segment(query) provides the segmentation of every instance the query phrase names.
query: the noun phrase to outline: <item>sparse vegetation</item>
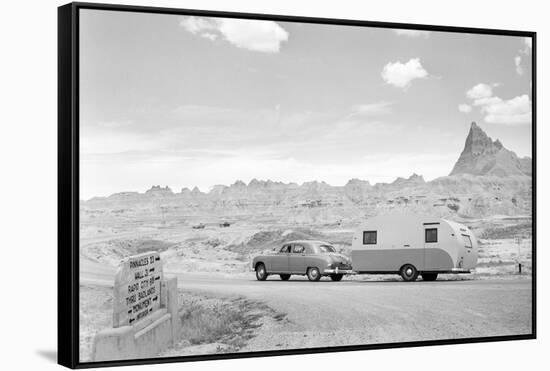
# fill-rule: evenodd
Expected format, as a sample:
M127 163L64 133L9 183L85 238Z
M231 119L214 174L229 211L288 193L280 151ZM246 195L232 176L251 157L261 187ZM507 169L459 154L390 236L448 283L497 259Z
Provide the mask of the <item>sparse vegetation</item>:
M166 250L172 246L173 244L168 243L165 241L150 239L145 240L137 240L133 245L137 253L140 253L150 251L156 251L161 252Z
M447 204L447 207L451 210L455 212L456 212L460 209L460 205L456 204Z
M233 350L237 350L245 344L247 340L254 336L254 329L261 326L259 320L262 316L261 312L255 309L263 305L240 298L231 300L207 299L195 296L184 305L180 314L182 322L182 327L181 338L193 345L215 343L222 343L230 346Z
M179 342L175 347L184 348L190 346L204 344L221 344L219 351L237 351L256 335L256 329L262 326L262 317L270 316L277 321L281 321L286 318L286 314L277 312L264 304L239 297L216 297L187 292L179 292L180 316L183 323ZM97 332L112 325L112 288L106 287L82 285L80 289L80 361L90 361L93 339Z
M109 288L97 286L81 285L79 299L79 331L80 335L79 350L79 356L81 361L87 361L91 359L93 339L96 333L100 330L112 326L112 309L113 303L112 292L112 288Z
M119 239L113 238L113 239L99 242L89 247L86 252L88 256L95 260L107 263L113 265L117 265L121 259L133 255L149 251L153 251L162 252L176 246L176 244L160 240L148 238Z
M322 233L306 228L298 228L300 229L286 230L288 231L280 230L261 231L256 233L244 243L230 245L226 247L227 250L243 254L248 254L260 251L269 250L281 246L284 242L288 241L304 239L326 239Z
M204 240L204 244L215 248L221 245L223 245L226 243L222 240L217 238L210 238L205 241Z
M528 222L515 225L491 227L484 229L479 237L483 239L501 239L514 238L518 236L522 236L525 238L530 238L532 235L532 223Z

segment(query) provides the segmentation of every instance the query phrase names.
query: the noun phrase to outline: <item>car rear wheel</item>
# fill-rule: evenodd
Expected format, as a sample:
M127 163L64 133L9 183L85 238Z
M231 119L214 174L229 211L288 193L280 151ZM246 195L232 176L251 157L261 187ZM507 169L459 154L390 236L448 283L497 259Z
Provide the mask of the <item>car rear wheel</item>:
M280 274L280 279L284 281L288 281L290 279L291 275L289 274Z
M309 267L307 271L307 276L310 281L319 281L321 277L321 274L318 268L316 267Z
M438 273L422 273L421 275L423 280L426 281L435 281L437 279L438 275Z
M416 268L411 264L406 264L400 269L400 274L404 281L409 282L415 281L417 278L419 273L418 272Z
M257 265L255 270L256 272L256 276L257 280L261 281L265 281L266 280L268 276L267 272L263 263L261 263Z
M330 277L333 281L341 281L343 277L343 274L331 274Z

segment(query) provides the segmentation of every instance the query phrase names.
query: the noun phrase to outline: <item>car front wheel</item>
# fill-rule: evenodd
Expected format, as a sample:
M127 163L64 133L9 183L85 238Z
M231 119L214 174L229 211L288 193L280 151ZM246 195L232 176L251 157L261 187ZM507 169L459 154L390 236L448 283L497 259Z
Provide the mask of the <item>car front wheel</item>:
M321 274L318 268L316 267L312 267L307 270L307 276L310 281L319 281L321 277Z
M256 272L256 276L257 280L261 281L265 281L267 279L268 275L266 271L265 266L265 265L261 263L257 265L255 270Z

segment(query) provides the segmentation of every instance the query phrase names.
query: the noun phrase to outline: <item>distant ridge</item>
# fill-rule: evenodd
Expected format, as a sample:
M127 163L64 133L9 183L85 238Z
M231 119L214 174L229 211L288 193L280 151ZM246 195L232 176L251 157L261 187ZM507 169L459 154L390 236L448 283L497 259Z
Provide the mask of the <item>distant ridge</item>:
M162 216L172 214L182 219L193 218L203 221L235 220L239 219L264 220L302 224L317 223L338 223L343 220L359 222L366 217L395 210L436 215L447 217L481 217L489 215L529 215L532 210L532 197L531 158L520 158L513 152L505 148L499 140L493 141L476 123L472 123L463 150L450 175L427 181L420 175L414 174L408 177L398 177L393 182L372 184L368 181L356 178L349 180L344 186L333 186L321 181L311 181L300 184L268 180L253 179L247 184L240 179L229 185L216 185L207 192L202 192L196 187L175 192L167 186L155 185L144 193L132 192L120 192L107 197L95 197L81 203L81 220L92 219L102 215L119 218L127 218L141 214Z
M532 160L528 157L520 158L512 151L506 149L498 139L494 141L474 122L472 122L469 133L466 139L464 148L458 160L454 166L450 174L451 176L464 174L479 175L492 175L501 177L515 175L522 175L531 176L532 172Z

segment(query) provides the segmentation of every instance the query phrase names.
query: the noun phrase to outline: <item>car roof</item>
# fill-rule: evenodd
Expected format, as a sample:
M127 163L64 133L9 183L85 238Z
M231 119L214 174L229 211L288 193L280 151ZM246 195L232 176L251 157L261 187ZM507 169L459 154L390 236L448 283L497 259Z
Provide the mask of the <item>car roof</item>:
M294 244L294 243L298 244L315 245L333 245L329 243L324 241L318 240L294 240L292 241L288 241L283 244L285 245L290 244Z

